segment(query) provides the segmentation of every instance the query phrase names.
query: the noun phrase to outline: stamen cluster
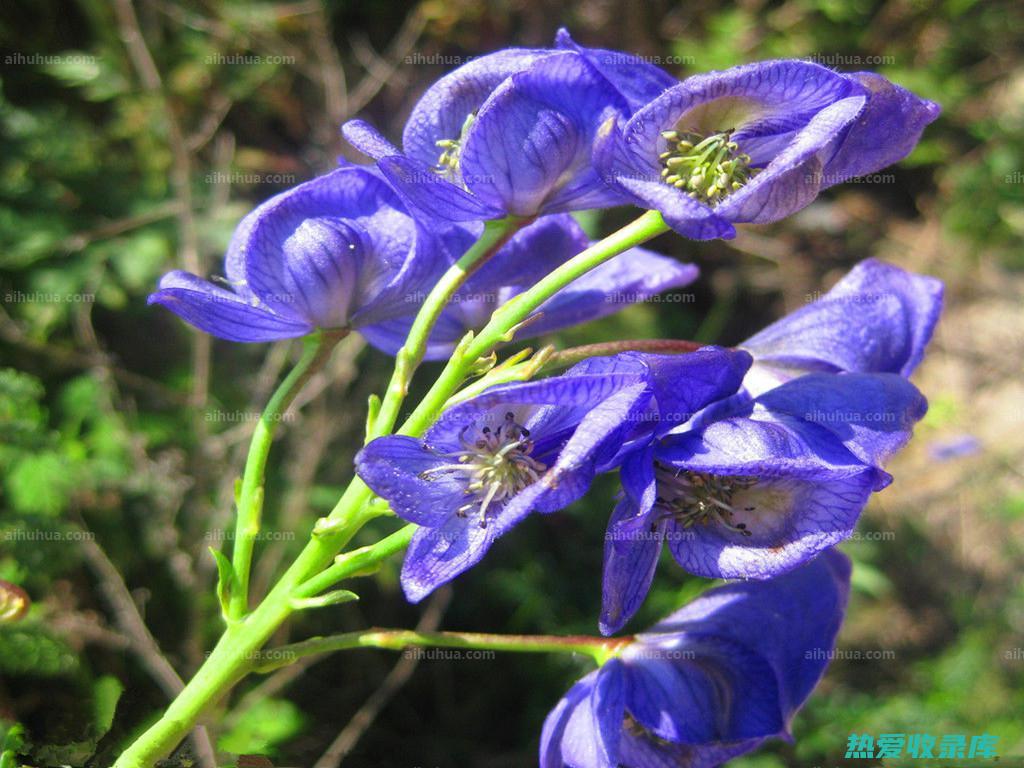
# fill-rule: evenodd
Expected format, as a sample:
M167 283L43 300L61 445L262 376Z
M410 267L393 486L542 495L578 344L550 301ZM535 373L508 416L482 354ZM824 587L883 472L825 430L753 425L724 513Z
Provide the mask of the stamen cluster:
M738 510L733 506L733 497L738 491L750 489L758 483L756 477L718 475L659 467L658 477L660 494L656 500L657 505L662 508L665 517L673 518L686 529L698 523L704 525L715 523L744 536L752 535L746 524L741 522L733 523L732 519ZM745 506L742 511L747 513L755 511L755 506Z
M732 130L703 137L698 133L669 130L660 133L668 145L667 150L659 155L662 166L661 176L666 183L679 189L701 202L713 204L729 193L739 189L759 171L750 167L751 157L739 151L739 145L731 139Z
M428 473L449 472L462 472L470 475L465 494L473 499L458 508L457 515L465 517L475 510L479 516L480 528L487 527L487 512L493 503L505 501L538 480L547 467L530 455L534 447L529 430L516 422L514 413L510 411L505 414L504 422L493 431L489 426L481 426L475 441L466 437L472 428L468 427L459 435L464 451L448 455L457 459L459 463L443 464L431 469Z

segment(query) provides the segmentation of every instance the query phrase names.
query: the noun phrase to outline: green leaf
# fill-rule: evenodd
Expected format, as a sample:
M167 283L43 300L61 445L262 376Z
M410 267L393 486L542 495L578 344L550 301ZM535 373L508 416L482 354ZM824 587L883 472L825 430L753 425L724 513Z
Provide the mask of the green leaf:
M7 476L5 485L12 507L18 512L51 516L59 514L64 508L69 498L74 480L65 457L55 452L47 451L32 455L24 455L16 461Z
M38 625L26 625L22 624L15 627L0 627L0 672L12 675L24 675L44 677L56 677L69 673L78 667L78 659L70 648Z
M112 725L117 705L124 688L121 682L114 676L106 675L97 679L93 685L93 709L94 739L98 741L107 733Z
M245 712L234 726L218 740L218 747L222 750L235 754L266 754L274 752L277 746L299 734L305 723L305 716L296 706L287 700L277 699L264 699Z
M231 589L235 576L232 564L226 555L220 550L210 547L208 548L215 560L218 572L217 596L221 607L222 616L227 620L229 613L228 609L230 601Z

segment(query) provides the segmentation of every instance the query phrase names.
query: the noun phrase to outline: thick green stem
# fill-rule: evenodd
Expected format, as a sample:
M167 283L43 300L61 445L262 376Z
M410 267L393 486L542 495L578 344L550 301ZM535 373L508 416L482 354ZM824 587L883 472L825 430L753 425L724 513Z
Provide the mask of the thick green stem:
M265 661L256 665L253 672L266 673L295 662L302 658L337 651L364 648L376 648L392 650L403 650L409 647L432 647L534 653L578 653L591 656L599 665L619 649L630 643L632 638L607 638L592 636L513 635L453 632L420 632L413 630L373 628L366 630L325 637L317 637L301 642L275 648L263 655Z
M303 353L299 361L273 394L262 413L252 436L243 476L236 500L237 514L232 560L232 578L228 611L228 618L233 621L240 619L248 608L249 577L254 546L261 524L265 468L276 428L290 404L307 380L327 361L335 345L347 334L343 331L318 331L303 339Z

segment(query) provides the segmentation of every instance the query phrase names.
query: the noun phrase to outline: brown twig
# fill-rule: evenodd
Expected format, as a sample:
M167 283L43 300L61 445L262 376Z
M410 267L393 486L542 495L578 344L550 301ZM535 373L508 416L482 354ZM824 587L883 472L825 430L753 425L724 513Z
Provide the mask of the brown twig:
M387 704L409 680L417 667L421 657L415 654L406 654L401 657L375 691L365 702L317 761L312 768L338 768ZM436 593L428 604L427 608L416 627L416 631L425 632L437 631L451 597L451 589L445 588Z
M92 538L84 537L81 543L86 562L95 573L101 590L114 613L115 624L128 641L129 647L149 674L168 697L173 699L185 687L183 682L161 651L155 639L149 631L125 583L117 569L100 546ZM193 740L201 765L213 768L217 764L212 743L204 727L198 726L193 733Z

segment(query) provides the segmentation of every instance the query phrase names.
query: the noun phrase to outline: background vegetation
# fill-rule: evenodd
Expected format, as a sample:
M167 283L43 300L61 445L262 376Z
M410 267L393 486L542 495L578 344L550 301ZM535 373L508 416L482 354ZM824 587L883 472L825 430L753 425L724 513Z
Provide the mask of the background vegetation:
M734 344L773 318L810 300L860 259L873 255L948 280L948 309L918 382L933 404L913 446L894 467L897 482L868 509L858 539L843 546L856 560L854 600L829 674L795 724L795 744L777 744L735 763L746 768L867 764L843 759L849 733L998 734L1000 755L1024 755L1024 481L1023 315L1024 263L1024 7L1012 0L745 0L737 4L617 0L491 0L228 2L213 0L2 0L0 27L0 579L20 586L33 600L28 616L0 628L0 764L106 766L127 739L147 725L203 659L221 628L209 547L230 546L231 491L257 410L296 348L211 342L144 300L161 273L175 266L214 275L232 228L252 205L353 155L337 133L342 120L362 113L397 137L406 114L426 85L463 59L509 45L545 45L563 23L584 43L640 52L679 75L770 57L808 57L845 71L875 69L945 107L912 157L881 174L831 191L804 212L777 226L745 229L735 241L698 245L666 236L655 247L702 266L701 282L674 301L640 306L562 338L577 343L617 336L666 336ZM265 754L278 765L325 766L521 766L533 764L541 720L584 666L567 658L414 659L363 650L245 682L211 719L207 735L185 745L172 764L206 763L212 741L224 765L234 754ZM524 524L477 569L419 609L403 602L395 563L360 585L363 602L305 615L276 641L376 624L533 632L593 632L598 611L601 542L613 487L605 483L569 512ZM275 447L255 588L263 590L348 479L367 395L381 390L389 361L350 338L325 374L314 379ZM695 595L704 584L666 566L636 629ZM586 222L604 232L629 214L614 210Z

